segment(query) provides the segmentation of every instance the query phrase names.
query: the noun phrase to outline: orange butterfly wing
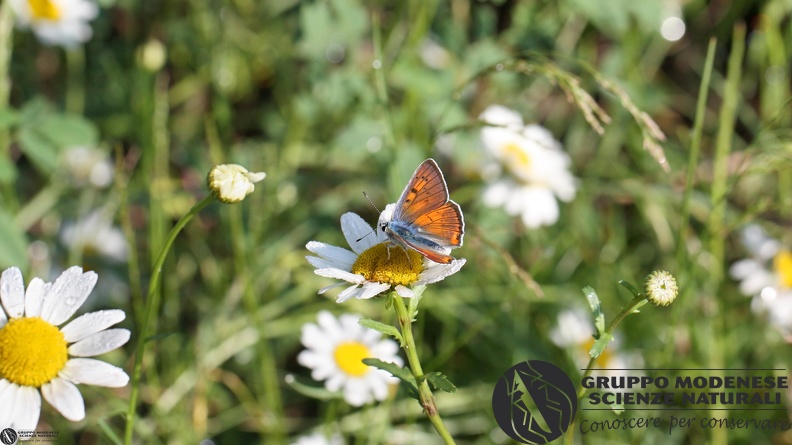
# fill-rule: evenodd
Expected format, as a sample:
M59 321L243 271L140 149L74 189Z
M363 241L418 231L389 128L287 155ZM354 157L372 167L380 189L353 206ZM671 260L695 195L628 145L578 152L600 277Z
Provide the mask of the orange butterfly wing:
M394 213L393 218L409 223L413 223L420 216L447 203L449 198L447 187L441 171L435 161L427 158L416 170L397 203L397 208Z
M413 224L421 228L421 234L426 234L429 238L442 240L452 247L458 247L462 245L462 237L464 233L464 222L459 205L453 201L449 201L440 207L429 211L416 218Z

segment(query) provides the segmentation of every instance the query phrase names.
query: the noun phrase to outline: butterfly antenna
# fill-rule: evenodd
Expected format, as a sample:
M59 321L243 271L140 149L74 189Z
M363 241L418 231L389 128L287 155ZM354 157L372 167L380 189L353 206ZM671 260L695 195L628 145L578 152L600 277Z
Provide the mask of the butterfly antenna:
M377 212L381 214L381 212L378 208L373 202L364 190L363 192L362 192L364 196L377 211Z
M381 213L377 207L370 198L364 190L363 194L370 203L377 211L379 213ZM358 242L368 236L374 233L376 231L371 231L362 237L357 239L355 242Z

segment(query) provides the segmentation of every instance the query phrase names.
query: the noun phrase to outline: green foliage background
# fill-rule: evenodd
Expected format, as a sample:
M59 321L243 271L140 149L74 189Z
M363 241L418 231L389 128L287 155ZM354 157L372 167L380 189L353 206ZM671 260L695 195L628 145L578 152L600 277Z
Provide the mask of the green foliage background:
M453 198L462 206L468 231L464 247L454 252L468 261L460 273L427 289L418 318L417 334L424 370L444 372L460 391L438 395L438 405L453 435L462 444L507 443L491 415L491 391L502 371L529 357L558 363L572 376L581 373L573 351L558 349L548 337L561 310L587 307L581 288L596 288L609 321L631 297L617 281L639 282L654 269L668 269L680 284L680 297L669 309L646 306L619 326L620 350L641 356L644 366L656 368L789 368L789 344L764 320L756 316L727 273L730 264L747 255L737 229L756 221L789 246L792 209L792 153L789 68L792 49L789 1L684 2L607 0L517 1L196 0L192 2L103 0L92 40L74 51L42 46L29 31L13 33L9 107L0 108L0 265L21 267L27 276L53 277L73 263L98 271L100 284L91 299L96 307L122 307L136 339L150 268L171 225L205 194L204 177L213 164L235 162L268 176L241 205L211 205L183 231L166 263L155 338L147 347L136 440L140 444L287 443L311 429L342 430L349 443L437 443L417 403L402 390L390 402L357 410L338 400L318 400L307 370L296 363L300 327L322 309L358 313L387 323L396 321L380 300L336 302L316 292L331 281L315 276L304 258L309 239L343 246L339 215L352 210L373 224L378 216L359 191L365 190L378 205L395 201L416 165L431 156L442 165ZM489 104L502 104L549 128L571 157L580 188L573 202L562 205L559 223L535 231L482 202L478 167L483 159L476 117ZM61 432L60 443L105 443L122 433L128 389L80 388L86 399L87 419L73 425L44 403L43 425ZM70 251L58 238L62 225L98 207L115 216L132 246L127 264L113 263L88 251ZM766 431L711 431L694 428L669 435L663 430L612 431L576 437L577 443L792 443L789 433ZM492 67L519 60L538 65L551 62L575 76L613 119L599 135L558 85L542 75ZM116 161L116 183L105 191L78 187L65 176L59 153L74 145L98 146ZM668 173L642 148L641 130L617 96L599 86L590 68L620 87L665 131ZM699 157L689 157L696 107L709 40L717 39ZM724 108L735 31L745 50L732 91L737 101L733 132ZM682 41L670 43L658 34L661 18L677 10L688 27ZM105 357L132 373L134 343ZM165 47L165 65L149 66L158 41ZM541 286L542 297L521 278L522 269ZM686 191L689 196L690 219L682 217ZM285 384L286 375L295 375L299 386ZM767 414L767 418L786 418L784 410ZM426 56L431 44L443 49ZM686 169L694 181L686 190Z

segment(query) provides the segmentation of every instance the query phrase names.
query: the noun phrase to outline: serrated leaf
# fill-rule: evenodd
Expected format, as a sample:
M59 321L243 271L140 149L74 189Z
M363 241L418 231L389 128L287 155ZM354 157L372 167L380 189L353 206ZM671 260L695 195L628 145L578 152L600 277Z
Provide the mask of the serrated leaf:
M17 111L9 108L2 108L0 111L0 130L4 130L10 128L18 122L19 114Z
M410 371L395 364L396 363L385 362L381 360L373 358L367 358L362 360L364 364L378 368L388 372L395 377L406 383L408 387L413 389L417 396L418 390L417 383Z
M370 319L363 318L357 322L362 326L371 329L386 335L391 336L398 340L400 344L404 345L403 344L403 340L401 335L399 331L393 326L389 325Z
M57 114L50 114L45 117L38 126L38 131L49 139L57 146L62 148L66 147L87 145L88 146L95 146L98 142L98 131L93 123L83 117L75 115Z
M307 397L320 400L330 400L343 398L343 393L339 391L335 392L328 391L324 386L314 386L306 383L302 383L293 376L290 378L285 379L285 383L291 388L297 392Z
M597 335L595 336L598 338L605 332L605 317L601 307L601 303L595 290L592 287L588 286L582 289L585 295L592 311Z
M58 161L58 147L46 137L32 128L28 127L24 127L18 133L17 139L22 150L35 164L50 174L56 169Z
M27 262L28 241L25 233L14 224L12 216L0 207L0 267L4 268L12 266L23 267Z
M641 298L641 296L642 292L636 287L632 284L624 280L620 280L618 283L629 291L634 297L635 298Z
M420 285L422 286L417 286L412 289L414 293L414 297L409 299L408 308L408 313L411 321L415 321L418 313L418 306L422 297L426 287L425 285Z
M611 333L603 333L595 342L591 348L589 352L590 357L594 358L599 357L602 353L602 351L606 348L613 337Z
M451 393L457 391L457 387L453 383L448 380L447 376L439 372L432 372L425 375L426 380L430 383L432 387L438 390Z

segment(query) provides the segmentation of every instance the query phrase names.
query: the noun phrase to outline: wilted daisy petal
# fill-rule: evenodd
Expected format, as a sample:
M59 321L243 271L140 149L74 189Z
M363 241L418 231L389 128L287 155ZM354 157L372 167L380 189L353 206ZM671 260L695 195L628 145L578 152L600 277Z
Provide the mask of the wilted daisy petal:
M263 172L257 173L250 172L242 166L235 164L222 164L213 166L208 174L207 179L207 185L211 193L220 201L226 203L234 203L242 201L246 196L255 190L254 184L264 179L267 175Z

